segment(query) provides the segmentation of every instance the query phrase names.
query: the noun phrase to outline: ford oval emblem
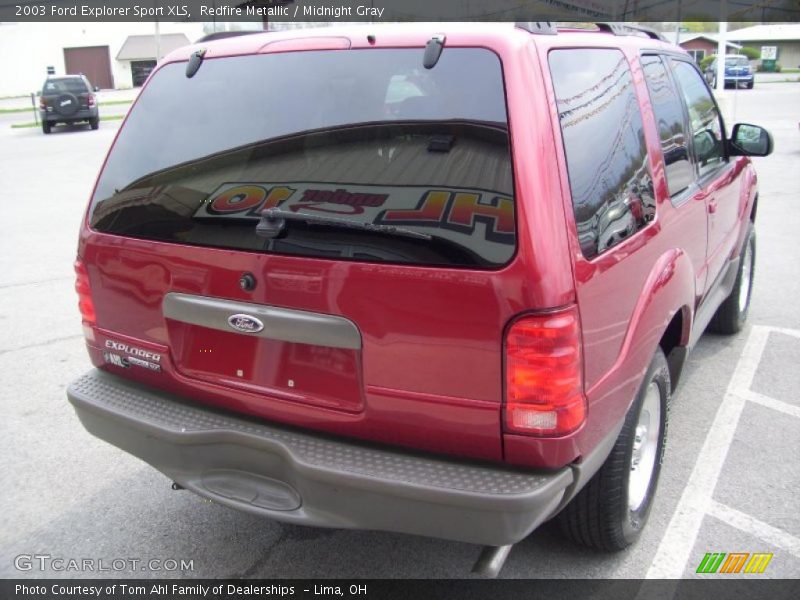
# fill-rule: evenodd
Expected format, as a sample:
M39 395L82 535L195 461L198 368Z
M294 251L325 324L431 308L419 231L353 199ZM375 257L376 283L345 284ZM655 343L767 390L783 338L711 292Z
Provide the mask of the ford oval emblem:
M234 314L227 319L228 323L231 328L237 331L245 333L256 333L260 331L264 328L263 322L252 316L245 314Z

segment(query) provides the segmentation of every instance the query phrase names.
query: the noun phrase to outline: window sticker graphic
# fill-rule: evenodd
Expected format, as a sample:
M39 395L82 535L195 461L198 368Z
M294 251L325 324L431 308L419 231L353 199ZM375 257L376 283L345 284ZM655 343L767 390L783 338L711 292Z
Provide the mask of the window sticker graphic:
M480 246L482 255L508 258L509 246L515 245L515 214L513 197L492 190L455 188L443 186L398 186L305 182L229 182L221 185L204 199L193 215L194 219L203 220L232 219L258 221L263 210L279 207L284 210L300 213L328 215L369 223L407 227L469 247Z

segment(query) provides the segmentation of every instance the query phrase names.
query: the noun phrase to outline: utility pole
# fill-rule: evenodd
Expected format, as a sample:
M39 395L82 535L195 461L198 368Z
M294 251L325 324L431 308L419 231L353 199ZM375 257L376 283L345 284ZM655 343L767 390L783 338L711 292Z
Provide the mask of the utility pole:
M727 46L726 40L727 36L727 0L721 0L720 5L720 17L718 37L717 62L716 67L716 80L718 92L724 90L725 72L725 57Z

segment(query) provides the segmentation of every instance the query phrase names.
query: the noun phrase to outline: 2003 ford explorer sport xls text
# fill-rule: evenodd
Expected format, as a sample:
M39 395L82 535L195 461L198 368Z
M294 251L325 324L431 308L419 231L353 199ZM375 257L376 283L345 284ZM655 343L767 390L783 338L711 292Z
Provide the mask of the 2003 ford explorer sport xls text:
M597 30L556 30L546 23L510 24L375 26L247 35L176 50L154 71L123 125L100 174L80 236L76 267L79 302L93 370L70 385L68 396L88 431L152 464L179 486L225 505L290 523L404 532L486 545L483 572L496 573L510 547L551 517L575 541L602 550L622 549L637 539L651 509L664 450L669 402L689 350L710 323L718 332L736 333L747 316L755 262L756 175L749 157L771 153L770 133L752 124L735 125L729 136L709 87L689 56L650 31L599 23Z

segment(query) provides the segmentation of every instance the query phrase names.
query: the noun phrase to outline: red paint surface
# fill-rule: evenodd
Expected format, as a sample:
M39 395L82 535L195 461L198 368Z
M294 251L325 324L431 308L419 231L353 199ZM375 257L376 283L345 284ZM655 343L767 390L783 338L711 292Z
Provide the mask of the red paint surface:
M446 25L447 47L487 47L496 52L503 62L514 162L518 251L511 263L499 272L384 265L265 255L128 239L82 229L78 254L87 268L97 315L96 340L88 345L94 364L204 403L274 421L337 434L454 455L542 467L560 467L588 453L625 414L668 321L680 310L688 321L727 257L737 250L753 200L754 177L746 159L732 159L728 174L676 209L668 199L660 146L638 57L642 45L657 49L671 46L638 38L588 33L536 36L511 28ZM581 257L574 221L552 87L548 80L547 53L551 47L584 46L621 48L629 59L642 110L657 200L657 218L647 227L592 261ZM518 314L578 302L581 322L588 419L580 429L563 438L539 438L502 433L503 331ZM210 334L164 319L160 301L167 292L180 292L345 316L358 326L364 343L360 351L335 350L271 341L242 341L234 334ZM259 52L407 46L422 49L435 30L416 23L414 27L380 28L372 45L363 30L337 29L337 38L329 38L330 30L243 36L208 45L206 59ZM163 354L161 373L106 366L101 355L108 337ZM243 271L253 272L260 283L253 292L242 292L237 282ZM161 64L187 59L194 46L171 53ZM419 210L437 220L442 212L432 199ZM709 215L708 202L716 201L717 211ZM712 254L706 257L706 227Z

